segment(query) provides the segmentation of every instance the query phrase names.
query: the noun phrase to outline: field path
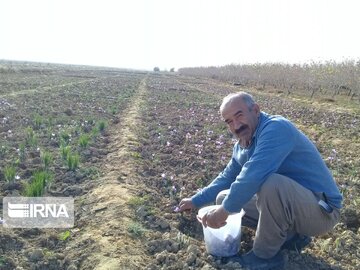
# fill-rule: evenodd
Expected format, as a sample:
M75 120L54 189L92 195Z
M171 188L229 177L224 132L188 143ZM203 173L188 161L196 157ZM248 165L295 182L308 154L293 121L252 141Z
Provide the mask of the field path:
M61 88L67 86L79 85L80 84L89 82L97 80L100 80L98 79L87 79L85 80L67 83L63 83L49 86L41 86L36 88L26 89L18 91L10 92L3 94L0 95L0 98L13 97L26 94L37 94L45 92L50 91L56 88Z
M0 94L0 98L4 98L15 97L22 95L36 94L40 94L48 92L55 91L55 89L61 89L65 87L77 86L83 84L95 82L99 81L103 81L107 79L111 79L111 78L123 76L122 73L121 75L96 77L87 78L85 79L72 82L64 82L56 84L47 85L39 86L34 88L30 88L17 91L13 91Z
M121 117L119 123L111 127L110 132L110 141L109 148L111 152L106 157L102 170L105 174L97 180L93 188L89 191L78 205L80 211L85 211L81 215L79 223L85 222L80 231L79 236L74 237L67 247L67 254L73 261L83 256L83 259L80 265L80 269L95 269L100 270L109 269L143 269L147 260L147 256L144 252L140 239L131 238L127 232L128 225L132 223L131 219L133 212L126 204L131 196L131 189L137 189L131 178L136 176L136 170L135 165L131 156L131 149L137 145L137 138L134 130L140 123L139 109L147 98L146 76L140 84L137 92L129 103L128 108ZM125 178L125 181L118 181Z

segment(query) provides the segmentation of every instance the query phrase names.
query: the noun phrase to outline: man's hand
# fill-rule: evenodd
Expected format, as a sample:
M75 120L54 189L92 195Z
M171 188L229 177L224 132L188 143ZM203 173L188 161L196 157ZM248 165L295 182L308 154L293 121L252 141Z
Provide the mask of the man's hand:
M210 226L208 227L215 228L219 228L224 226L225 224L226 226L226 220L229 214L228 213L223 207L224 206L220 206L219 208L212 210L208 212L201 218L199 218L204 226L205 227Z
M181 212L186 210L190 210L194 208L195 207L192 202L191 199L192 198L184 198L184 200L183 198L179 204L179 211Z

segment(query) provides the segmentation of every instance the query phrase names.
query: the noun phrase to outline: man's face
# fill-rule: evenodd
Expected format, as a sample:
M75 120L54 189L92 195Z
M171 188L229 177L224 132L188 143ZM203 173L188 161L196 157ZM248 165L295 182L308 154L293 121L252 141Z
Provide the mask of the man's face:
M259 114L260 114L260 110L258 105L254 104L250 110L247 105L242 98L236 98L225 105L221 114L224 120L227 124L229 129L239 140L241 145L248 145L251 141L253 135L257 127Z

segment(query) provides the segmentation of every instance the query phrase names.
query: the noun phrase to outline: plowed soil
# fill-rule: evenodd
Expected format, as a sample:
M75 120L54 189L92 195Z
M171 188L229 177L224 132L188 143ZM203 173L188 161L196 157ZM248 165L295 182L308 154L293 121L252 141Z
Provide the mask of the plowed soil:
M218 109L223 96L234 91L246 90L252 93L264 111L283 115L290 119L314 141L334 175L344 196L344 205L341 221L330 234L314 238L310 246L300 253L285 252L288 259L286 269L358 269L360 265L359 243L360 239L359 189L360 147L359 130L360 116L354 112L309 101L296 100L285 96L241 88L207 79L186 77L172 73L149 73L103 68L44 65L39 64L19 65L2 71L0 79L0 191L1 197L23 195L25 186L32 181L34 172L43 168L43 152L49 152L53 157L49 169L54 176L53 182L45 187L44 196L71 196L75 198L75 226L70 229L13 229L0 227L0 269L235 269L240 269L238 265L222 263L221 259L207 254L203 240L202 229L196 218L196 212L177 213L173 211L182 197L190 196L207 184L224 168L230 156L234 141L219 117ZM73 153L79 153L80 163L76 169L69 169L61 154L60 148L65 139ZM241 252L249 251L254 232L243 227L242 234ZM5 169L12 165L16 171L16 177L8 182ZM88 145L80 147L80 137L85 134L90 138ZM38 142L29 140L29 126L33 131ZM106 127L100 128L102 122Z

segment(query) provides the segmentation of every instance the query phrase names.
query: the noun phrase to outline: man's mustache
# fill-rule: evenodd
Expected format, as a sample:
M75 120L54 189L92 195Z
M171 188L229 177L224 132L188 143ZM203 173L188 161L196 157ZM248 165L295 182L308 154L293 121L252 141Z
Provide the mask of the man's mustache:
M246 125L244 125L239 128L234 131L236 132L234 133L239 134L249 126Z

